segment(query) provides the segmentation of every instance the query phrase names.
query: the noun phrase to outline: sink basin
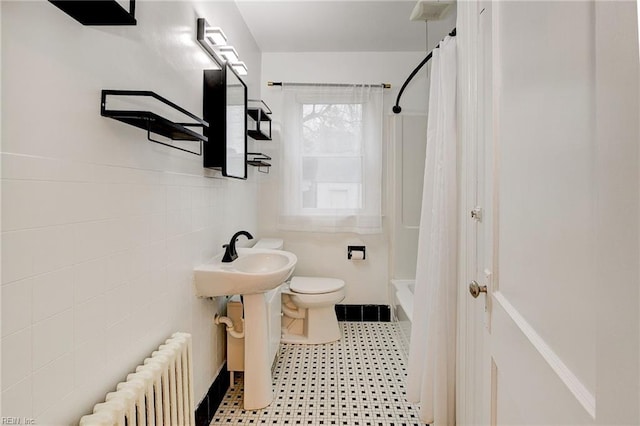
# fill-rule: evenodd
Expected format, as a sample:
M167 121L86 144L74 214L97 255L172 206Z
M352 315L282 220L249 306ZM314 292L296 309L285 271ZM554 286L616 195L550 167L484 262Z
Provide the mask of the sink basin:
M292 273L297 262L297 257L292 253L285 251L264 249L238 248L238 258L232 262L226 263L221 262L223 252L207 263L194 268L196 295L200 297L214 297L227 295L263 293L272 289L283 283Z

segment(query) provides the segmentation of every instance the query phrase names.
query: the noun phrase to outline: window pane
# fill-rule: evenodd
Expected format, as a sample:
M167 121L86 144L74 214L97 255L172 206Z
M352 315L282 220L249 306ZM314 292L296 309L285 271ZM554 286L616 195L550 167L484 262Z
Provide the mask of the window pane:
M362 104L303 104L303 154L360 154L362 145Z
M320 182L354 182L361 183L362 179L362 157L309 157L305 156L302 160L302 179Z
M302 193L303 209L319 209L350 210L362 208L361 204L362 192L362 185L358 183L319 183L306 181Z
M301 187L303 204L303 208L357 209L362 207L362 157L303 157L302 170L302 183Z

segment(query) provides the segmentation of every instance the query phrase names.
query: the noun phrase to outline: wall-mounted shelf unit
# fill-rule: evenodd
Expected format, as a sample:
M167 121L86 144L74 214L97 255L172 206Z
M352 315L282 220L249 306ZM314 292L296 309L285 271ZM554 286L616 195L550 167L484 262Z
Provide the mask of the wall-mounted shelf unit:
M269 169L272 165L264 160L271 160L272 158L262 153L247 152L248 157L247 164L252 165L250 166L258 167L258 171L262 173L269 173Z
M208 137L189 128L193 127L205 129L209 127L208 123L184 109L151 91L113 90L102 90L101 101L101 115L129 124L147 131L147 137L149 141L194 154L202 155L202 143L208 141ZM150 138L152 133L157 134L176 141L192 141L199 142L199 152L194 151ZM152 106L156 110L163 109L164 113L187 118L191 120L190 122L179 122L175 120L171 120L150 110ZM108 108L108 102L118 103L119 108ZM150 104L155 101L155 106ZM136 109L131 109L132 104ZM143 102L147 100L152 102Z
M135 0L129 0L130 10L125 9L115 0L48 0L54 5L84 25L98 25L102 26L109 25L136 25L135 12Z
M248 122L248 136L256 140L272 140L271 129L271 119L269 115L273 113L263 100L260 100L249 99L250 104L247 111L250 119ZM266 129L267 125L269 129Z

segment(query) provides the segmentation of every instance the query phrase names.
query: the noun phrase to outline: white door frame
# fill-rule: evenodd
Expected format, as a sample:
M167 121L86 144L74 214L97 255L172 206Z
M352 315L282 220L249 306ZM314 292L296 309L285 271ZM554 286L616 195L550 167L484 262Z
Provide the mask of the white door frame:
M469 277L475 276L475 246L476 242L475 225L470 218L470 211L475 207L477 166L478 110L477 86L478 78L478 25L479 5L477 1L458 2L457 9L457 19L458 79L458 128L460 160L459 165L460 187L459 204L460 208L459 227L458 311L457 369L456 390L456 414L457 424L473 424L476 420L476 390L482 384L474 384L472 379L475 375L473 358L467 355L476 353L483 343L475 334L472 326L474 301L469 296Z

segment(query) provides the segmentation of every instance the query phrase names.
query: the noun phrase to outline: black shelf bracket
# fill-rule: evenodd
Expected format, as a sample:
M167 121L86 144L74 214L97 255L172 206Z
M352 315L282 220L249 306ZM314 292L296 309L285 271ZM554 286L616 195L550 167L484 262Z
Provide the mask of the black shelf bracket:
M248 107L247 112L248 115L251 119L251 128L248 128L247 135L255 140L272 140L272 125L271 118L268 116L273 113L263 100L249 99L248 101L254 104L257 103L261 103L265 107ZM268 124L268 129L265 129L264 123Z
M111 118L147 131L147 139L152 142L197 155L202 155L203 142L209 141L207 137L189 128L194 127L206 129L210 126L207 122L159 95L150 91L112 90L102 90L101 99L101 116ZM192 122L174 122L153 112L144 110L112 109L107 108L107 96L127 96L150 97L176 110L193 120ZM199 143L199 151L194 151L160 141L151 137L152 133L160 135L176 141L194 141Z
M147 126L147 139L152 142L172 148L200 156L202 155L202 141L199 141L199 150L197 151L193 151L173 145L154 139L151 136L152 132L151 130L151 126Z
M262 173L268 174L271 164L264 161L266 160L272 160L272 158L262 153L247 152L247 156L252 156L248 158L247 163L248 164L255 167L258 167L258 171Z

